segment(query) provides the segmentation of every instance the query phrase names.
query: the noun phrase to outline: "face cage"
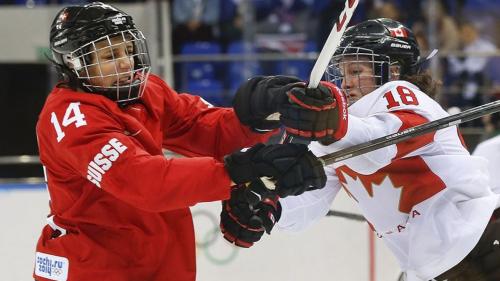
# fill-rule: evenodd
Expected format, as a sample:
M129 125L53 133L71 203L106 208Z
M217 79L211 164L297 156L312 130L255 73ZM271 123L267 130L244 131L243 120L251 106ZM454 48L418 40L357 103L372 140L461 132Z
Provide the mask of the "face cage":
M361 85L361 78L366 78L373 77L376 82L373 87L364 87L362 86L358 87L359 91L366 94L381 86L389 81L389 67L391 63L389 56L376 54L372 50L358 47L348 47L346 48L339 48L340 54L333 56L325 73L326 79L345 91L348 97L350 97L349 93L350 89L342 88L342 83L345 79L358 79L357 85ZM355 64L357 63L370 63L372 70L371 75L350 75L346 78L345 74L348 70L345 66ZM349 105L356 101L349 98Z
M65 56L65 62L76 75L82 86L87 90L93 93L101 94L117 102L124 102L134 100L140 98L144 91L151 68L149 55L145 38L142 32L136 29L132 29L110 34L97 39L86 44ZM116 78L116 83L111 86L104 86L94 85L90 83L90 79L100 79L101 83L107 77L112 77ZM111 60L103 60L98 56L98 52L111 47ZM126 60L133 66L129 71L119 72L119 66L120 60ZM105 74L101 66L111 62L114 64L114 71L110 73ZM112 50L118 47L122 47L126 52L125 57L115 57L115 53ZM101 41L107 42L106 46L97 49L96 44ZM121 41L113 44L111 39L117 36L121 36ZM133 53L129 52L126 46L130 41L133 46ZM91 68L97 69L97 73L94 76L89 73ZM92 56L96 57L97 61L92 63ZM125 82L119 82L127 77L129 81Z

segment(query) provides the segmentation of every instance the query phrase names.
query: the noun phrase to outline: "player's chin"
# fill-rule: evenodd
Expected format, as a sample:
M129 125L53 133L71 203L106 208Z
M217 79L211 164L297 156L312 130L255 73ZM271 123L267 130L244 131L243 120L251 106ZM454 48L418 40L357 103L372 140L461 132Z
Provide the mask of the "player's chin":
M123 87L130 86L131 82L131 80L127 80L125 81L116 81L114 82L109 86L114 87Z

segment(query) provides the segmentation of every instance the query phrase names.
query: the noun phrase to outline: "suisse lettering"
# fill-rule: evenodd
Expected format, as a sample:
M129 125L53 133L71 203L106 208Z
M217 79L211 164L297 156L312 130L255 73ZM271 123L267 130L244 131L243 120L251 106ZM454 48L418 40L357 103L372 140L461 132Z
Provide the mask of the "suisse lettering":
M100 153L98 153L94 156L93 160L89 162L87 170L87 179L91 182L95 184L96 186L101 187L101 182L104 174L111 168L113 164L119 157L119 156L128 148L115 138L113 138L106 144L101 148Z

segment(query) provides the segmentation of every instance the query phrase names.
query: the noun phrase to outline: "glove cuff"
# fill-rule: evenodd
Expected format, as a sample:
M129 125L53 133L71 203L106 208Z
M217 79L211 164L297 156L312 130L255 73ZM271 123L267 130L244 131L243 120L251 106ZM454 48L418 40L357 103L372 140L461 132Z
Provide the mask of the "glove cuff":
M335 131L332 136L334 140L338 140L345 136L347 132L348 122L348 106L346 94L340 89L335 85L329 82L321 81L320 83L324 86L328 88L332 94L336 102L337 106L338 127Z
M278 199L275 203L276 207L276 211L274 215L275 221L275 223L277 223L281 217L282 212L282 208L281 204L279 200Z
M250 181L255 177L250 163L236 163L231 155L226 155L224 158L224 166L232 181L238 185L246 183Z
M279 220L281 217L282 208L278 196L274 196L273 198L266 198L260 203L263 205L268 207L263 208L268 211L261 212L261 216L265 216L265 218L263 218L263 225L265 230L267 234L270 234L274 226Z

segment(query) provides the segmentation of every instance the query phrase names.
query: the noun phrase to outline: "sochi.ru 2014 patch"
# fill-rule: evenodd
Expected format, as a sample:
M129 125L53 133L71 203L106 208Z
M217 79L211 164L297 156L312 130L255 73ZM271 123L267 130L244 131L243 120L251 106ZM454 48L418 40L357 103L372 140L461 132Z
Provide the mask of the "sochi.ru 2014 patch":
M35 275L52 280L61 281L66 281L68 274L69 262L67 258L43 253L39 252L36 252L35 261Z

